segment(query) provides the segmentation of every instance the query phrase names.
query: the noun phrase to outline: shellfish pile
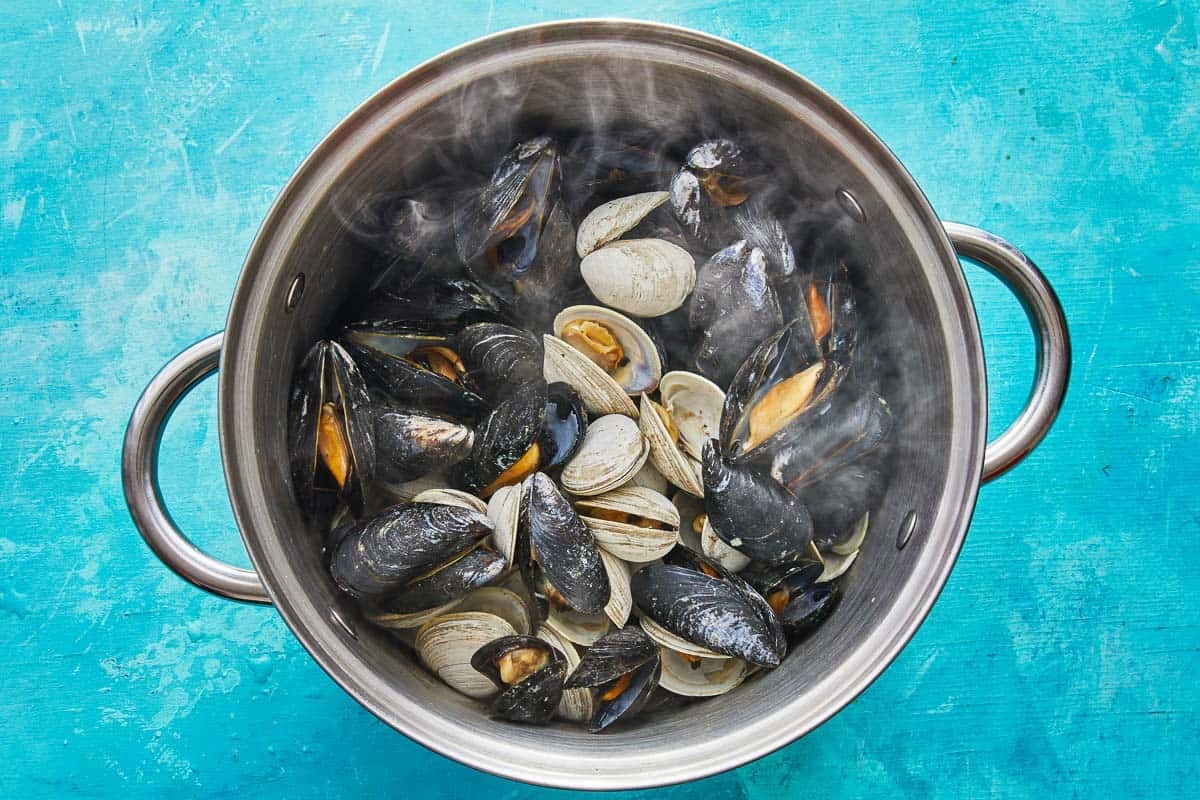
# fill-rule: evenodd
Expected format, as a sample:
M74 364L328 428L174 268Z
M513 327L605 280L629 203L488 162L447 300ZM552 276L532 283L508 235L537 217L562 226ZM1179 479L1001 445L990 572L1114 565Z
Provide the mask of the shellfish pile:
M349 302L328 337L313 346L296 368L289 409L291 475L298 504L321 536L331 578L373 624L393 631L427 669L460 693L485 701L496 718L537 725L558 717L599 731L664 702L730 692L756 671L778 668L790 648L836 610L841 580L860 552L883 481L877 454L891 427L890 407L854 370L860 327L849 267L835 260L796 258L785 226L756 198L769 173L730 139L702 142L678 162L612 142L560 152L551 138L518 143L470 193L386 196L353 232L383 256L387 267L370 292Z

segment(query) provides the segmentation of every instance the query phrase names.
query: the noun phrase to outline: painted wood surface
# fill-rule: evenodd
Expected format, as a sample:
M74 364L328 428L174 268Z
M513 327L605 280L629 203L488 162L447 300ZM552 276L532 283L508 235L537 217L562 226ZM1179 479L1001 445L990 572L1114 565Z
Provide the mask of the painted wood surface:
M891 669L848 709L809 737L738 771L660 793L664 798L1190 796L1197 786L1200 700L1198 369L1200 353L1200 224L1197 6L1195 2L896 3L536 2L395 3L317 0L311 3L90 3L8 2L0 20L0 425L7 466L0 478L5 518L0 537L0 795L11 797L289 796L525 796L524 788L458 766L397 735L362 710L316 667L271 609L239 606L204 595L163 570L130 527L118 484L119 445L126 417L144 383L176 350L221 327L240 263L270 202L311 147L356 104L405 68L488 31L563 16L620 15L664 20L720 34L781 60L839 97L893 147L944 217L983 225L1022 244L1060 290L1078 354L1067 404L1053 433L1023 466L983 490L972 530L951 581L924 627ZM180 523L214 553L244 564L220 478L212 381L186 401L164 440L164 490ZM980 270L968 268L985 337L996 433L1015 414L1032 374L1030 335L1014 300Z

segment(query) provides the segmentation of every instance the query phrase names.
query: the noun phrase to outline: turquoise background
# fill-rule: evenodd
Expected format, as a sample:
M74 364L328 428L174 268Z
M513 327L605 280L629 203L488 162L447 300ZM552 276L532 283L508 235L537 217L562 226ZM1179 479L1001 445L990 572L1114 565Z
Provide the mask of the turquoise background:
M6 464L0 475L0 795L14 797L288 796L514 796L525 789L456 765L392 732L353 702L316 667L271 609L232 604L195 590L161 568L131 528L118 483L119 448L126 418L146 380L177 350L222 326L239 265L268 206L307 152L346 112L395 75L445 49L493 30L566 16L620 14L694 26L762 51L816 81L858 114L896 151L944 217L983 225L1025 247L1060 291L1077 354L1068 401L1053 433L1025 464L982 491L974 523L953 576L926 624L888 672L846 711L805 739L733 773L659 793L673 798L1189 796L1197 787L1200 648L1197 425L1200 352L1200 197L1197 186L1200 63L1195 2L1149 2L903 3L535 2L396 3L331 0L298 4L172 2L132 4L7 1L0 17L0 433ZM181 524L215 554L246 564L223 491L212 380L185 402L164 442L164 491ZM1032 376L1030 335L1016 303L982 270L968 268L987 348L995 433L1015 414Z

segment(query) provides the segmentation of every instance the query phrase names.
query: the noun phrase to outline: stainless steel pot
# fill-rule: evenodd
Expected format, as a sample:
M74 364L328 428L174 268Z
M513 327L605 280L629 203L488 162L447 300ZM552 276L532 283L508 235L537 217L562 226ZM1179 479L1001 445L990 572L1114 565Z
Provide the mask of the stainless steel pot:
M984 231L940 221L909 174L867 127L832 98L784 67L740 46L692 31L653 24L607 20L546 24L498 34L455 49L403 75L372 97L327 136L289 182L267 217L243 267L224 331L181 352L149 385L130 418L123 459L125 493L134 521L152 550L184 579L225 597L273 604L316 661L354 698L395 729L448 757L502 776L538 784L587 789L630 788L687 781L741 765L806 734L850 702L890 663L922 622L946 580L962 544L980 484L1018 463L1045 435L1064 397L1069 367L1068 329L1056 297L1038 269L1016 249ZM776 671L757 677L734 693L680 710L659 713L599 737L567 725L536 729L490 721L480 705L453 692L416 665L335 591L292 499L285 448L285 409L292 368L354 284L360 260L330 208L335 192L365 192L419 178L424 144L471 134L463 116L483 112L490 125L507 124L515 113L539 115L549 126L570 125L598 108L651 124L659 122L665 97L683 106L715 99L787 147L792 169L858 219L877 264L865 288L883 302L880 362L894 364L892 391L900 462L837 614ZM173 524L157 491L156 458L162 428L179 398L219 364L220 433L227 489L254 571L232 567L198 551ZM1036 384L1022 415L999 439L985 446L987 401L980 333L956 251L989 267L1018 295L1028 312L1039 344Z

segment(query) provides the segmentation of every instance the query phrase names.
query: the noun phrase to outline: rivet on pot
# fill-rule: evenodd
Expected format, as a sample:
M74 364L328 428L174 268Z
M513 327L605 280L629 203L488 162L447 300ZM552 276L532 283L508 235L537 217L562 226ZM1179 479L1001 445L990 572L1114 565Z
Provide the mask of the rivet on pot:
M903 550L908 543L915 529L917 521L917 513L915 509L909 511L902 521L898 532L896 544L898 550Z
M303 294L305 286L305 276L302 271L294 277L287 292L285 302L285 312L290 313L298 306Z

